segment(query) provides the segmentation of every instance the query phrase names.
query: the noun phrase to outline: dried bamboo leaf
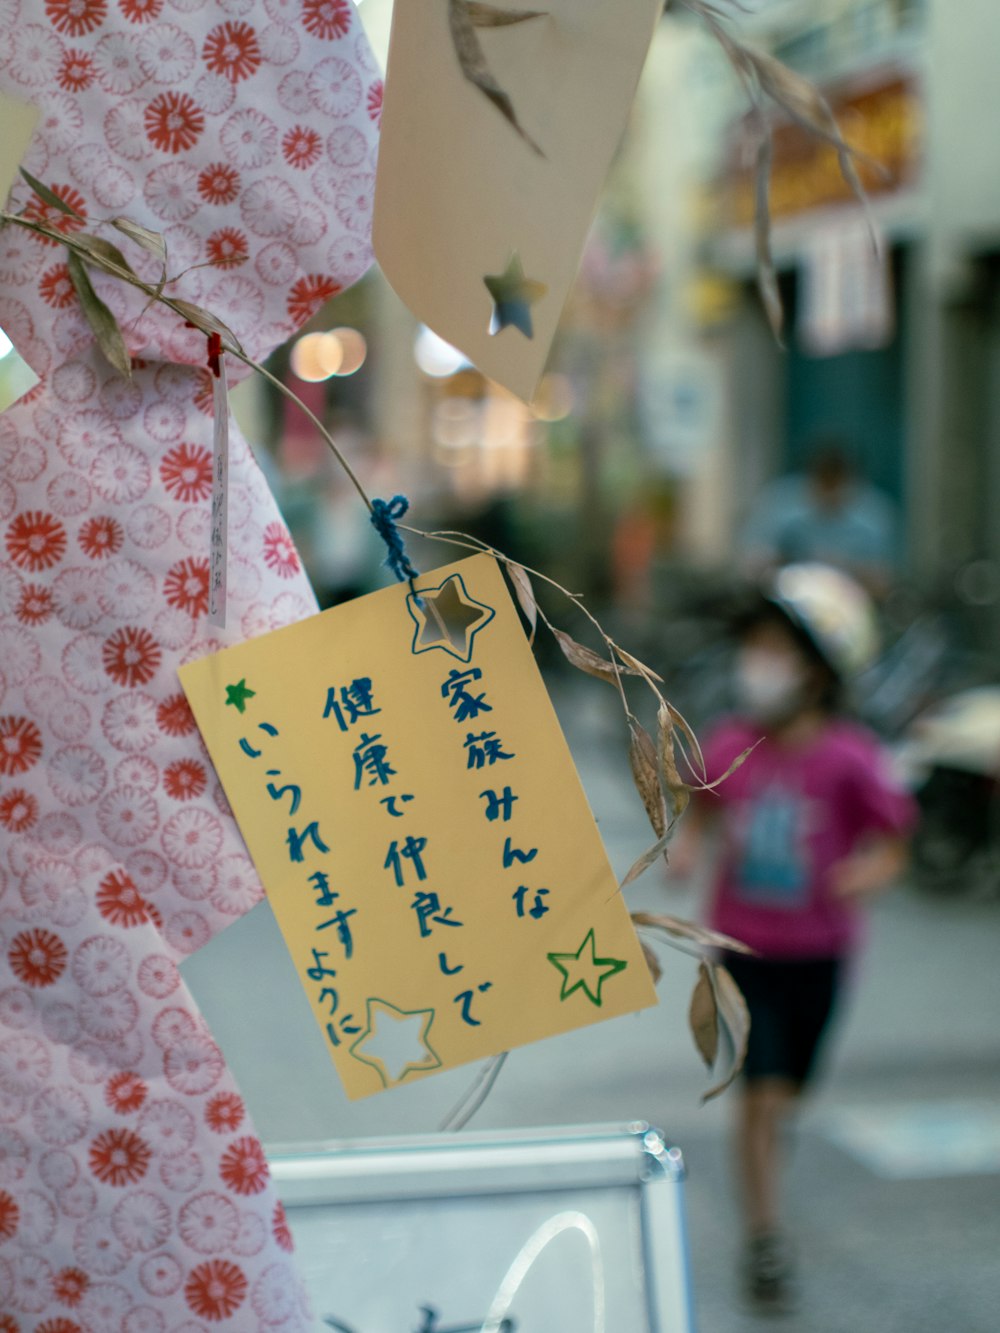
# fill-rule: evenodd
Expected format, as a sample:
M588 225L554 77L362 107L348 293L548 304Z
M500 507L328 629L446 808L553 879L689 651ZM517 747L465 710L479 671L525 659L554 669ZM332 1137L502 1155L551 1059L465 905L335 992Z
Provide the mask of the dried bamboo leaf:
M676 820L671 822L662 836L636 860L620 883L619 888L622 890L643 874L659 857L665 853L671 839Z
M470 0L449 0L449 25L455 50L463 76L483 93L498 109L516 131L539 156L544 156L540 147L520 124L509 96L497 82L488 65L476 32L476 24L470 11Z
M734 759L723 774L712 782L705 782L698 785L698 791L712 791L728 779L748 758L761 742L759 740Z
M523 567L508 560L505 567L513 585L516 596L521 609L529 625L529 643L533 644L536 631L538 610L533 588L529 576Z
M672 818L674 822L682 815L690 801L691 788L681 777L677 766L674 736L674 713L669 704L663 702L657 710L657 726L658 730L657 749L660 776L664 789L669 795L672 805Z
M717 1058L719 1033L719 1016L716 995L706 963L700 962L697 979L691 996L688 1015L689 1025L695 1045L707 1068L711 1070Z
M687 940L706 948L720 948L747 955L752 954L753 950L739 940L709 928L670 915L638 911L631 914L632 921L638 927L661 930L675 938Z
M634 676L640 674L630 667L622 666L616 668L613 663L585 646L580 644L565 632L553 627L552 631L564 655L571 664L587 674L617 685L620 676L627 675Z
M125 279L138 277L125 257L115 246L103 238L87 234L77 234L73 236L73 249L85 251L86 261L103 272L119 277L125 275Z
M659 839L665 834L667 823L667 809L660 777L656 747L648 733L639 723L632 719L629 723L630 738L628 755L633 780L654 831Z
M118 324L109 308L96 294L82 261L76 254L71 252L68 256L68 266L71 280L84 314L95 336L103 354L112 367L127 378L131 378L131 360Z
M230 328L210 312L195 304L183 300L171 298L170 304L178 313L182 314L187 321L206 334L217 333L228 342L231 347L239 351L243 350L237 338Z
M625 664L633 668L636 673L654 682L662 684L663 678L646 665L618 645L614 643L614 651Z
M718 1095L731 1085L741 1070L745 1060L750 1027L750 1015L744 998L736 983L726 968L719 964L709 964L709 971L721 1024L726 1033L730 1049L729 1067L722 1078L702 1095L702 1104Z
M48 187L22 167L20 171L21 176L34 192L47 204L63 214L85 221L83 217L75 209Z
M656 953L645 943L640 940L640 945L645 960L650 972L654 985L659 983L663 975L663 971Z
M467 0L466 8L474 26L478 28L488 28L514 25L528 20L547 16L547 11L525 10L527 11L500 9L488 4L480 3L476 0Z
M111 220L111 225L138 245L164 262L167 260L167 247L165 239L158 233L126 217L119 217Z
M697 769L704 778L705 772L705 763L702 749L694 730L677 708L667 700L662 701L668 710L675 727L679 729L686 742L692 748ZM690 759L685 753L685 760L694 769Z

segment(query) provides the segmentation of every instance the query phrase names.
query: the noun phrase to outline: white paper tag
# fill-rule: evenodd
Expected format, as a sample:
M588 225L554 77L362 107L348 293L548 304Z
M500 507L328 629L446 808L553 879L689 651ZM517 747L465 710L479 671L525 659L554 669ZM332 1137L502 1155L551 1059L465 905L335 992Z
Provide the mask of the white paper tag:
M228 494L229 403L224 361L220 357L221 374L213 377L214 428L213 437L213 476L209 594L209 622L223 628L226 623Z

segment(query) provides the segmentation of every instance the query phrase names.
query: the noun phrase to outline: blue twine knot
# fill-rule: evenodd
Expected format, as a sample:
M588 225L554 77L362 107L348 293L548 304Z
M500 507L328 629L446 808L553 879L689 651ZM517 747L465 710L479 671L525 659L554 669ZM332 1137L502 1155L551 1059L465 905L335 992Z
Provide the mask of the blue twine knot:
M399 581L409 581L412 587L414 579L418 578L418 572L407 555L403 538L397 527L397 521L404 517L410 507L406 495L397 494L389 502L375 497L372 502L371 523L387 547L388 554L384 564L391 569Z

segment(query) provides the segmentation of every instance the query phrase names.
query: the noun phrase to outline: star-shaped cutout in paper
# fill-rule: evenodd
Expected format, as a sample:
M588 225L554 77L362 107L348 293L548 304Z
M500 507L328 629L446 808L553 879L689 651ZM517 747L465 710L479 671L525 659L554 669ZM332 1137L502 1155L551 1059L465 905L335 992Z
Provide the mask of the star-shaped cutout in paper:
M372 997L366 1002L367 1027L349 1048L351 1056L375 1069L386 1088L400 1083L410 1074L428 1072L441 1066L442 1061L430 1045L428 1039L435 1013L433 1009L405 1011L386 1001Z
M226 706L235 706L240 714L245 712L247 699L255 697L255 691L248 688L244 677L238 683L226 685Z
M547 958L564 976L559 1000L565 1001L576 989L581 989L592 1004L598 1007L602 1005L601 991L604 982L627 967L626 961L612 958L600 958L596 956L594 929L590 929L576 953L548 953Z
M493 608L471 597L460 574L453 574L435 588L418 590L407 597L407 608L416 625L411 651L416 654L438 648L464 662L471 661L475 636L494 618L495 612Z
M520 256L514 250L503 274L485 275L484 282L494 303L489 332L494 336L509 326L517 328L528 339L534 338L531 305L540 300L548 291L547 285L525 276Z

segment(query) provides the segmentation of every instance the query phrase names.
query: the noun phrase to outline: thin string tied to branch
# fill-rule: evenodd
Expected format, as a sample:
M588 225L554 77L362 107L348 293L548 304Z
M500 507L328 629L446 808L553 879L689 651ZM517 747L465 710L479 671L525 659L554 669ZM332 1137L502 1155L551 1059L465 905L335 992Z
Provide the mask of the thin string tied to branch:
M398 521L405 516L409 508L409 500L404 494L396 494L389 502L376 497L372 500L371 523L387 547L388 554L384 563L395 575L399 581L409 581L412 593L417 597L414 581L418 576L418 572L407 554L404 540L397 526Z

